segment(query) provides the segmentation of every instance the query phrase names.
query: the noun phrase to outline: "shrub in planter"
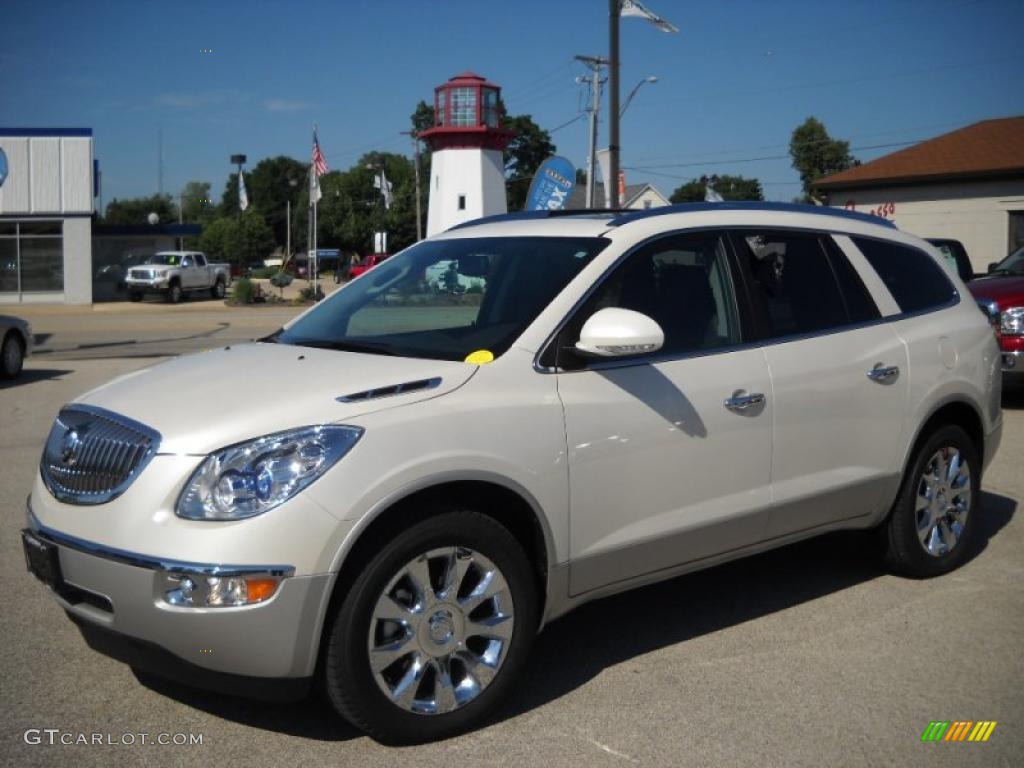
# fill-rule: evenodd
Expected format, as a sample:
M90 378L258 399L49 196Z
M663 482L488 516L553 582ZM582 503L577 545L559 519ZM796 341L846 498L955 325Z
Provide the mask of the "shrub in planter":
M248 304L253 303L255 294L255 285L249 278L240 278L233 285L233 298L236 304Z

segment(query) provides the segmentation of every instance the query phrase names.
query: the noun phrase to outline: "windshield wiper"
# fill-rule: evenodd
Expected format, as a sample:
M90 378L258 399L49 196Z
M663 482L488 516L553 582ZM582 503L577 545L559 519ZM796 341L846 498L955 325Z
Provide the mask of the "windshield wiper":
M336 340L302 339L298 340L289 340L285 342L294 345L333 350L397 356L397 352L387 346L373 343Z

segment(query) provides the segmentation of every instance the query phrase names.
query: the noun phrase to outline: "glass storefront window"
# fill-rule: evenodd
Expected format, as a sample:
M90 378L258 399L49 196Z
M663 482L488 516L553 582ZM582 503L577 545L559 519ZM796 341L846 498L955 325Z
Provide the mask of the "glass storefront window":
M63 291L64 286L62 221L7 221L0 223L0 293L43 292Z

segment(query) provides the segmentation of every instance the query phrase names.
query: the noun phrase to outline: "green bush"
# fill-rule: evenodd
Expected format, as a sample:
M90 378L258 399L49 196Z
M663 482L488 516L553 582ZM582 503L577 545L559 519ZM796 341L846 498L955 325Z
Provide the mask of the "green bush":
M239 278L233 285L233 298L236 304L250 304L254 302L255 285L249 278Z
M280 268L275 266L269 267L261 267L251 270L250 275L251 278L265 279L270 278L280 270Z
M315 295L312 286L302 288L299 293L299 299L304 302L323 299L325 295L321 288L317 290Z
M289 273L277 269L270 277L270 281L273 286L280 288L290 285L293 280L293 276Z

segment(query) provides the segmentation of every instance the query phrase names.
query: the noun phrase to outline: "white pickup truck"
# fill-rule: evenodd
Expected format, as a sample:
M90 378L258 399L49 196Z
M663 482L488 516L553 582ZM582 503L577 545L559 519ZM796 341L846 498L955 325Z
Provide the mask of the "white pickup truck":
M126 287L132 301L140 301L145 293L163 293L171 303L178 303L186 292L209 291L213 298L222 299L231 280L229 264L208 262L204 253L193 251L164 251L156 254L143 264L131 267L126 275Z

